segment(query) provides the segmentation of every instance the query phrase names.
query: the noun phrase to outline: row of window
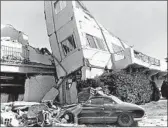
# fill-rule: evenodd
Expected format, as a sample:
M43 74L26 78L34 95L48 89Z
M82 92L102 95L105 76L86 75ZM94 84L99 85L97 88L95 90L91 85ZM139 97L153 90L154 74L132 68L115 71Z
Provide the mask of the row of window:
M106 46L104 44L103 40L99 38L86 34L86 38L88 43L91 48L94 48L102 50L106 51L104 50L106 50ZM76 44L74 38L74 36L72 35L70 36L65 40L61 42L61 43L63 50L64 54L67 55L67 54L75 49L76 49Z
M103 40L97 37L87 34L86 33L86 38L88 45L92 48L100 49L101 50L106 51L107 49L107 48ZM72 34L71 36L70 36L65 40L61 42L62 47L63 49L63 53L64 51L65 56L70 52L77 48L74 37ZM112 44L114 52L116 53L120 53L119 54L123 51L123 48L117 45L113 44Z
M99 50L107 51L107 48L104 41L102 41L104 40L97 37L87 34L86 35L86 40L88 45L92 48L101 49ZM74 50L76 47L76 45L73 35L69 37L61 43L63 50L64 54L66 55L70 52ZM55 13L57 14L64 9L67 5L67 1L58 1L54 3L54 5ZM83 6L81 2L77 1L76 2L76 7L79 8L83 9L83 10L87 11L87 9ZM114 45L113 48L114 52L116 52L121 51L122 47L121 47Z

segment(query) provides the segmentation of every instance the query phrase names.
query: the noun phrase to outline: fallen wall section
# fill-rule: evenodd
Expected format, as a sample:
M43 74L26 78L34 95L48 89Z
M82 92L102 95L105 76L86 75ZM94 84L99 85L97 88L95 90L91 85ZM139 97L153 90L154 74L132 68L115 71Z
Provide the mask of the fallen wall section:
M44 75L37 75L39 76L34 76L28 79L26 79L25 86L24 102L25 101L38 102L42 100L42 99L45 95L52 87L56 85L55 79L54 76Z

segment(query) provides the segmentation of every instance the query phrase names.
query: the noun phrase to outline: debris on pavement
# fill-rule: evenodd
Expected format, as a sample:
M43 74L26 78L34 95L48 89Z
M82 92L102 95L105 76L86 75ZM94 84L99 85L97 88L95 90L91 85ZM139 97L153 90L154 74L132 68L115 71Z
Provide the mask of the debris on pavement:
M66 126L64 127L71 126L78 126L78 124L73 120L72 122L72 113L73 113L75 117L81 110L81 109L80 105L74 104L70 105L66 105L61 107L58 105L53 104L53 103L52 99L51 101L46 99L47 100L42 100L44 101L40 103L36 102L29 102L19 101L7 103L2 103L1 106L1 127L9 127L7 126L13 127L17 126L18 127L29 127L36 126L34 127L42 126L40 127L55 126Z

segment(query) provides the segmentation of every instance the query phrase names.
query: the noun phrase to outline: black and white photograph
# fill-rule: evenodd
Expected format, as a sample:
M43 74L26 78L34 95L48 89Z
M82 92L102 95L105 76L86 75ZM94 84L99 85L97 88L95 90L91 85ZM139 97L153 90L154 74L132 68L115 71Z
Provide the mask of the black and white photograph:
M1 111L0 116L0 127L84 127L168 127L167 115L168 97L168 85L167 64L168 60L167 45L167 1L82 1L78 0L26 1L4 1L1 1L1 22L0 65L0 97L1 101L0 106Z

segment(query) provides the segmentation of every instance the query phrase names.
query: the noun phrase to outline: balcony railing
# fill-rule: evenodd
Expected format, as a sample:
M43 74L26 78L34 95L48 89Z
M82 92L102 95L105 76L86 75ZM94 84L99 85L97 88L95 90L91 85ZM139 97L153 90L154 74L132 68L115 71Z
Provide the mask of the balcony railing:
M142 53L134 50L134 54L135 58L136 58L144 62L148 63L152 65L160 66L160 60L153 58Z
M12 63L16 64L20 63L25 64L29 62L29 51L25 48L22 47L22 48L11 47L7 46L1 45L1 57L0 59L1 63Z

